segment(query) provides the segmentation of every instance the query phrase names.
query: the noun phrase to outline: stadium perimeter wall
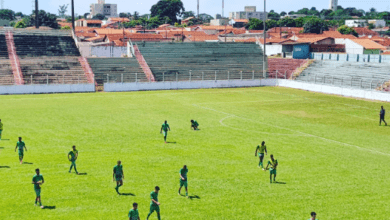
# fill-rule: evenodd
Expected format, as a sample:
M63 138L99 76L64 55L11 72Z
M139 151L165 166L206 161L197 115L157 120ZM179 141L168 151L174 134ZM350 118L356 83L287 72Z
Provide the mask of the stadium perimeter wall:
M164 82L142 83L104 83L104 91L109 92L139 91L144 90L165 90L188 89L193 89L216 88L222 88L245 87L272 86L276 85L277 80L273 79L267 79L263 80L259 79L255 80L220 80L215 81L211 80L207 81L168 81Z
M308 83L295 81L291 80L278 80L278 86L304 90L323 93L355 98L360 98L372 100L390 102L390 93L370 90L366 90L350 88L346 88L327 85L315 84Z
M343 96L348 97L390 102L390 93L368 90L349 88L345 88L333 86L300 82L292 80L278 79L257 79L253 80L232 80L210 81L183 81L144 83L104 83L104 91L109 92L122 92L131 91L154 90L165 90L188 89L218 88L250 87L269 86L278 86L323 93Z
M74 93L91 92L95 92L95 85L93 84L53 84L51 85L20 85L4 86L0 86L0 95L11 94L31 94L52 93Z

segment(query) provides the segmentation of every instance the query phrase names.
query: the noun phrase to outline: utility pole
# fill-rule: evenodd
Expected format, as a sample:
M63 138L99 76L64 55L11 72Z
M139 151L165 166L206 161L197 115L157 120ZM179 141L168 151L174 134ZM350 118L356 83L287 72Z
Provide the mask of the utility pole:
M266 60L266 22L267 18L266 9L266 0L264 0L264 19L263 23L264 29L263 34L264 40L263 61L263 77L266 78L266 68L265 64Z
M35 0L35 22L36 20L35 25L36 29L39 29L39 20L38 5L38 0Z
M199 0L197 0L197 17L199 20Z
M72 26L74 32L75 30L75 23L74 8L74 0L71 0L71 4L72 16Z
M224 18L224 0L222 0L222 18Z

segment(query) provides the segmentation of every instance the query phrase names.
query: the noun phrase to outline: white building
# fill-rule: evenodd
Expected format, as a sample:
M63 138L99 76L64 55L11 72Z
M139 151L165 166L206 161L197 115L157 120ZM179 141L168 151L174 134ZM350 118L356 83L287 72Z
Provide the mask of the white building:
M267 13L256 11L256 6L246 6L245 9L245 11L231 12L229 14L229 18L230 20L235 19L245 19L256 18L262 20L268 19L267 18Z
M365 20L359 19L361 20L346 20L345 23L348 27L364 27L369 25L367 24L373 24L375 28L381 27L385 27L386 25L386 24L385 20Z
M97 3L98 4L91 4L90 7L90 15L89 15L91 18L98 14L101 14L107 17L118 17L117 8L117 4L107 4L106 5L105 0L98 0Z
M294 19L296 19L300 17L305 17L309 15L301 14L292 14L294 15L289 15L281 16L281 19L288 17Z

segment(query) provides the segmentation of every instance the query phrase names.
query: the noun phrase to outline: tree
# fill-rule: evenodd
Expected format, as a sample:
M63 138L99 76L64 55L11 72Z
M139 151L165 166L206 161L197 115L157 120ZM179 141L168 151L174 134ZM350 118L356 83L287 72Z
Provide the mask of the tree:
M368 29L371 30L375 28L374 24L370 23L368 26Z
M139 18L139 12L135 11L133 14L133 20L138 20Z
M25 15L21 12L17 12L16 14L15 12L15 17L18 16L23 18Z
M72 29L68 26L65 26L61 27L61 30L70 30Z
M247 26L246 24L247 29L252 30L262 30L264 29L263 22L263 21L256 18L251 18L247 24Z
M310 10L308 8L304 8L298 11L297 12L296 14L302 14L309 15Z
M200 14L199 15L199 20L200 18L201 22L206 23L210 23L211 19L214 19L212 16L204 13Z
M92 19L103 20L105 19L105 16L102 14L96 14L95 17L94 15Z
M277 21L273 20L268 20L264 23L266 23L266 30L268 30L272 28L277 27Z
M127 13L123 12L119 14L119 17L122 18L130 18L131 17L131 13Z
M292 15L296 13L294 11L290 11L288 14L288 15Z
M268 19L277 20L281 19L280 18L280 15L277 13L273 11L275 10L271 10L268 14Z
M358 37L358 33L351 27L349 27L345 25L341 26L337 29L339 33L340 32L342 34L346 35L351 34L357 37Z
M58 25L57 20L56 22L57 16L54 14L48 13L43 10L41 10L38 12L39 20L39 25L49 27L54 29L58 29L59 26ZM35 26L35 19L36 21L35 14L35 9L32 14L29 18L30 18L30 23L25 23L29 26Z
M309 18L311 19L307 20L303 27L304 27L304 33L314 33L319 34L325 31L329 30L327 25L322 19L316 18Z
M184 13L183 11L182 18L183 19L185 19L191 17L195 17L195 12L191 11L185 11Z
M27 27L26 23L22 20L19 21L15 24L14 28L26 28Z
M58 11L59 16L60 18L64 18L65 16L66 11L67 13L67 9L69 5L70 4L65 5L64 3L64 5L60 5Z
M157 17L155 16L162 18L166 16L170 18L172 22L176 22L177 21L177 17L182 15L185 10L185 9L181 0L159 0L156 4L151 7L150 12L151 10L151 16L153 17Z
M296 27L296 24L294 19L287 17L286 17L282 19L277 22L277 25L283 27Z
M286 16L288 14L286 12L282 11L280 14L280 16Z
M83 19L87 19L90 14L91 13L85 13L83 17L85 18Z
M0 19L9 20L14 20L15 18L15 12L11 10L7 9L1 9L0 12Z

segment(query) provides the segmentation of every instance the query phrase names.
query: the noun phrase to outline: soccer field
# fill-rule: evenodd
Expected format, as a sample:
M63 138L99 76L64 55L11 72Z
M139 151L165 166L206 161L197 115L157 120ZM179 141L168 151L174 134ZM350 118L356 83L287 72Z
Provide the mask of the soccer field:
M4 125L3 139L10 139L0 141L0 219L126 219L133 202L137 202L141 218L145 220L149 210L150 194L157 185L161 188L159 198L162 219L308 219L312 211L317 212L318 219L388 219L389 203L390 127L378 127L380 105L390 110L390 104L352 99L277 87L114 93L64 94L9 96L0 96L0 117ZM279 163L276 183L270 184L269 173L258 168L258 158L255 154L256 146L265 140L269 155L273 154ZM31 182L35 168L39 168L46 181L42 187L42 202L51 209L40 209L34 205L35 194ZM122 161L125 177L121 192L134 195L117 195L111 173L118 159ZM179 171L185 163L188 167L189 199L178 195ZM76 145L79 152L77 168L82 175L68 172L70 165L67 155L72 145ZM19 135L25 141L27 149L24 160L27 164L20 165L15 147ZM169 144L165 144L159 130L164 120L168 120L171 130L168 136ZM201 131L190 130L190 119L198 120ZM150 219L157 219L155 212Z

